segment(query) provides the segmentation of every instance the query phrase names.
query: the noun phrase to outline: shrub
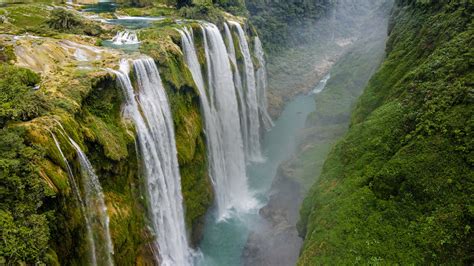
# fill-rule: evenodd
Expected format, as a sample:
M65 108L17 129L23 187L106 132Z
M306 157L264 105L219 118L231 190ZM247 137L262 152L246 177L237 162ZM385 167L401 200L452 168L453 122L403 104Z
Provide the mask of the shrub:
M46 110L46 103L43 97L39 92L35 91L35 88L40 81L40 76L30 70L5 64L0 64L0 126L4 126L9 120L17 120L26 121L35 117Z
M51 16L51 17L47 22L50 28L55 29L61 31L70 31L77 28L81 27L83 23L82 22L79 17L78 17L70 11L67 10L63 8L57 8L52 11Z

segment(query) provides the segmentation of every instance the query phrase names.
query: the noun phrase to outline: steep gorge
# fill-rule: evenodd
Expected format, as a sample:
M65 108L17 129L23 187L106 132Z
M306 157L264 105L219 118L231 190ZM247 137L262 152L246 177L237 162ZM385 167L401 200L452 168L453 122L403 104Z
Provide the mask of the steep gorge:
M387 1L318 0L308 1L224 1L126 0L86 7L77 5L80 1L45 1L0 5L0 236L0 264L95 265L295 265L366 263L472 263L472 142L471 138L472 102L472 3L403 0ZM388 30L389 38L383 55Z
M300 232L306 238L299 263L305 265L332 263L432 264L472 263L472 192L473 186L472 163L472 65L468 63L472 55L472 4L453 1L449 3L433 1L396 1L391 17L385 60L369 82L351 115L351 124L347 133L331 150L318 179L306 198L301 211Z

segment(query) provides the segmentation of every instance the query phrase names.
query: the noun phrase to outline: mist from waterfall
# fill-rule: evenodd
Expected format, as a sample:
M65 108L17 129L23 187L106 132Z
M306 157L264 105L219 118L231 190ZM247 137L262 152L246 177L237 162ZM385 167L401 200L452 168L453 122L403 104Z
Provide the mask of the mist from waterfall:
M178 163L173 120L167 97L156 65L152 58L146 57L132 62L138 88L136 93L129 78L130 68L130 63L125 60L121 62L119 71L114 71L126 98L125 115L133 120L135 125L144 168L149 212L152 228L156 236L155 246L159 253L157 260L162 265L192 265L192 251L188 244L184 216L183 199L181 189L181 179Z

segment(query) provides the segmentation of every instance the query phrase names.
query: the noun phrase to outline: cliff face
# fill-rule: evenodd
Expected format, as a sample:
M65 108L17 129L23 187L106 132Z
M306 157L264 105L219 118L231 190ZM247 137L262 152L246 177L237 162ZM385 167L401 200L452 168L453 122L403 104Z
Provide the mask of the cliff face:
M471 210L473 189L472 160L472 120L473 114L471 86L472 76L472 65L468 62L472 56L472 4L452 2L448 4L434 1L396 1L389 26L389 38L386 48L386 59L370 81L352 114L351 125L345 137L331 150L320 175L304 201L301 211L300 232L305 239L299 265L309 265L331 263L399 263L403 264L444 263L472 263L473 234L470 226L474 218Z
M2 233L6 242L0 249L1 262L12 263L16 261L35 262L45 262L50 265L75 263L83 264L88 262L86 230L82 211L73 190L73 178L79 185L81 180L81 168L76 153L67 136L71 137L80 146L91 162L102 186L110 220L110 231L114 246L114 261L121 264L128 265L154 262L153 237L148 228L146 201L143 197L143 174L136 144L135 130L130 122L122 118L123 95L114 75L105 68L117 68L120 59L133 57L117 50L94 46L99 38L67 33L59 33L45 25L50 13L48 5L36 4L31 7L41 12L34 17L41 25L30 24L24 12L29 7L20 5L6 8L4 13L8 19L1 27L8 33L19 33L30 27L38 30L37 34L54 36L50 37L4 35L0 36L0 87L2 91L0 123L2 132L0 139L2 143L1 153L2 201L1 221ZM186 210L186 222L194 244L199 240L203 216L212 203L212 188L207 172L207 157L197 90L183 59L179 45L179 34L171 28L159 27L148 29L143 35L142 53L151 55L159 67L172 109L176 135L178 158L181 169L183 194ZM62 156L61 151L70 165L71 175ZM61 152L54 141L53 134L57 139Z
M198 91L183 57L180 35L176 29L183 26L180 21L166 19L138 32L141 47L134 53L103 47L101 41L110 39L122 27L102 24L74 11L58 11L46 3L10 5L0 10L2 16L0 42L0 90L1 161L0 166L2 209L0 213L1 233L7 240L0 247L0 263L43 262L49 265L89 263L87 228L79 198L84 195L84 186L81 182L82 170L78 154L69 137L75 142L89 159L102 187L110 223L110 233L113 244L113 260L120 265L151 265L155 263L156 253L153 234L150 230L147 212L147 200L144 194L144 174L133 123L123 116L124 95L115 75L109 69L117 69L121 59L134 59L143 54L152 57L158 67L168 98L173 118L185 211L185 221L191 244L195 246L201 238L204 216L213 203L213 189L208 173L207 150ZM148 9L130 8L117 11L123 13L130 12L136 15L161 15L161 11L172 12L173 19L178 15L174 9L157 7ZM226 17L236 21L244 20L215 9L221 21ZM196 38L200 38L200 24L189 22L188 27L194 27ZM204 50L201 46L198 50L200 63L205 61ZM238 65L243 64L242 51L236 49ZM252 34L251 27L246 26L247 33ZM74 183L79 184L78 194ZM27 10L35 10L32 15Z

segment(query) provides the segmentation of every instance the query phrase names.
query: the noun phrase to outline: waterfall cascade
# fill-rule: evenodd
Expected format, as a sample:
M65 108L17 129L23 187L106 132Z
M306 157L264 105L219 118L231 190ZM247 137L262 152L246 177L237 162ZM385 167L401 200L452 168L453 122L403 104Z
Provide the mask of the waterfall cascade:
M159 260L161 265L180 265L184 266L192 264L192 251L189 247L185 228L183 202L181 190L181 180L177 158L177 154L173 121L167 97L163 87L159 73L154 61L150 58L144 58L133 61L133 67L138 86L136 94L129 78L130 66L128 61L122 61L120 71L114 71L123 90L126 98L125 114L133 120L136 129L146 177L146 185L149 211L153 229L156 235L156 247L159 251L160 257L156 259Z
M248 142L246 145L246 154L249 160L254 161L262 160L260 141L260 124L257 95L255 75L255 71L246 35L239 23L230 21L228 22L231 26L236 28L239 41L239 46L243 56L244 62L244 72L242 85L244 85L246 98L248 123L247 131L248 129ZM234 42L230 38L229 43Z
M224 218L229 210L233 208L240 209L248 209L254 207L255 202L248 189L245 165L245 158L238 104L232 71L227 50L222 35L214 24L207 23L202 26L204 47L207 67L207 85L204 84L200 66L197 60L197 54L193 39L192 33L188 30L181 31L185 58L200 92L201 104L203 109L208 147L209 167L216 195L218 217Z
M259 63L259 66L256 71L256 86L258 94L257 96L258 100L259 110L262 123L264 127L267 131L271 129L274 125L273 121L268 113L267 88L268 86L266 65L265 56L261 41L257 35L254 42L254 52L257 59Z
M90 222L93 237L96 265L113 265L112 255L114 252L109 227L109 219L104 199L104 195L98 177L95 173L93 168L90 162L77 143L69 137L70 142L76 151L81 168L82 184L84 191L84 198L86 215L87 217L86 222Z
M139 42L138 37L136 33L131 31L120 31L114 36L112 40L113 44L118 45L123 45L128 44L126 45L134 44L138 44Z
M81 210L81 214L82 214L85 222L86 230L86 236L88 244L90 249L89 254L89 262L93 265L97 265L97 255L96 246L92 229L92 225L86 210L86 206L81 196L80 190L78 185L75 179L72 169L69 164L54 133L51 132L52 137L59 152L65 164L69 179L69 182L72 188L72 190ZM69 139L69 137L65 136L66 137Z
M236 52L233 39L232 34L229 27L227 23L224 23L224 28L227 41L227 47L230 61L231 61L234 71L233 70L234 78L234 82L238 98L241 128L243 141L244 145L245 151L250 151L249 144L249 132L248 127L249 121L247 103L240 72L236 57Z
M86 225L86 235L90 250L89 264L94 265L114 265L112 257L114 251L109 228L109 219L102 189L98 178L90 162L87 157L76 142L66 134L60 123L58 123L61 129L60 133L67 139L76 151L80 166L80 170L82 179L83 197L75 180L73 172L65 156L55 135L51 132L54 141L65 164L71 186L74 194L79 203Z
M330 73L327 73L323 78L318 84L311 92L313 94L317 94L321 92L325 89L327 83L331 77Z

